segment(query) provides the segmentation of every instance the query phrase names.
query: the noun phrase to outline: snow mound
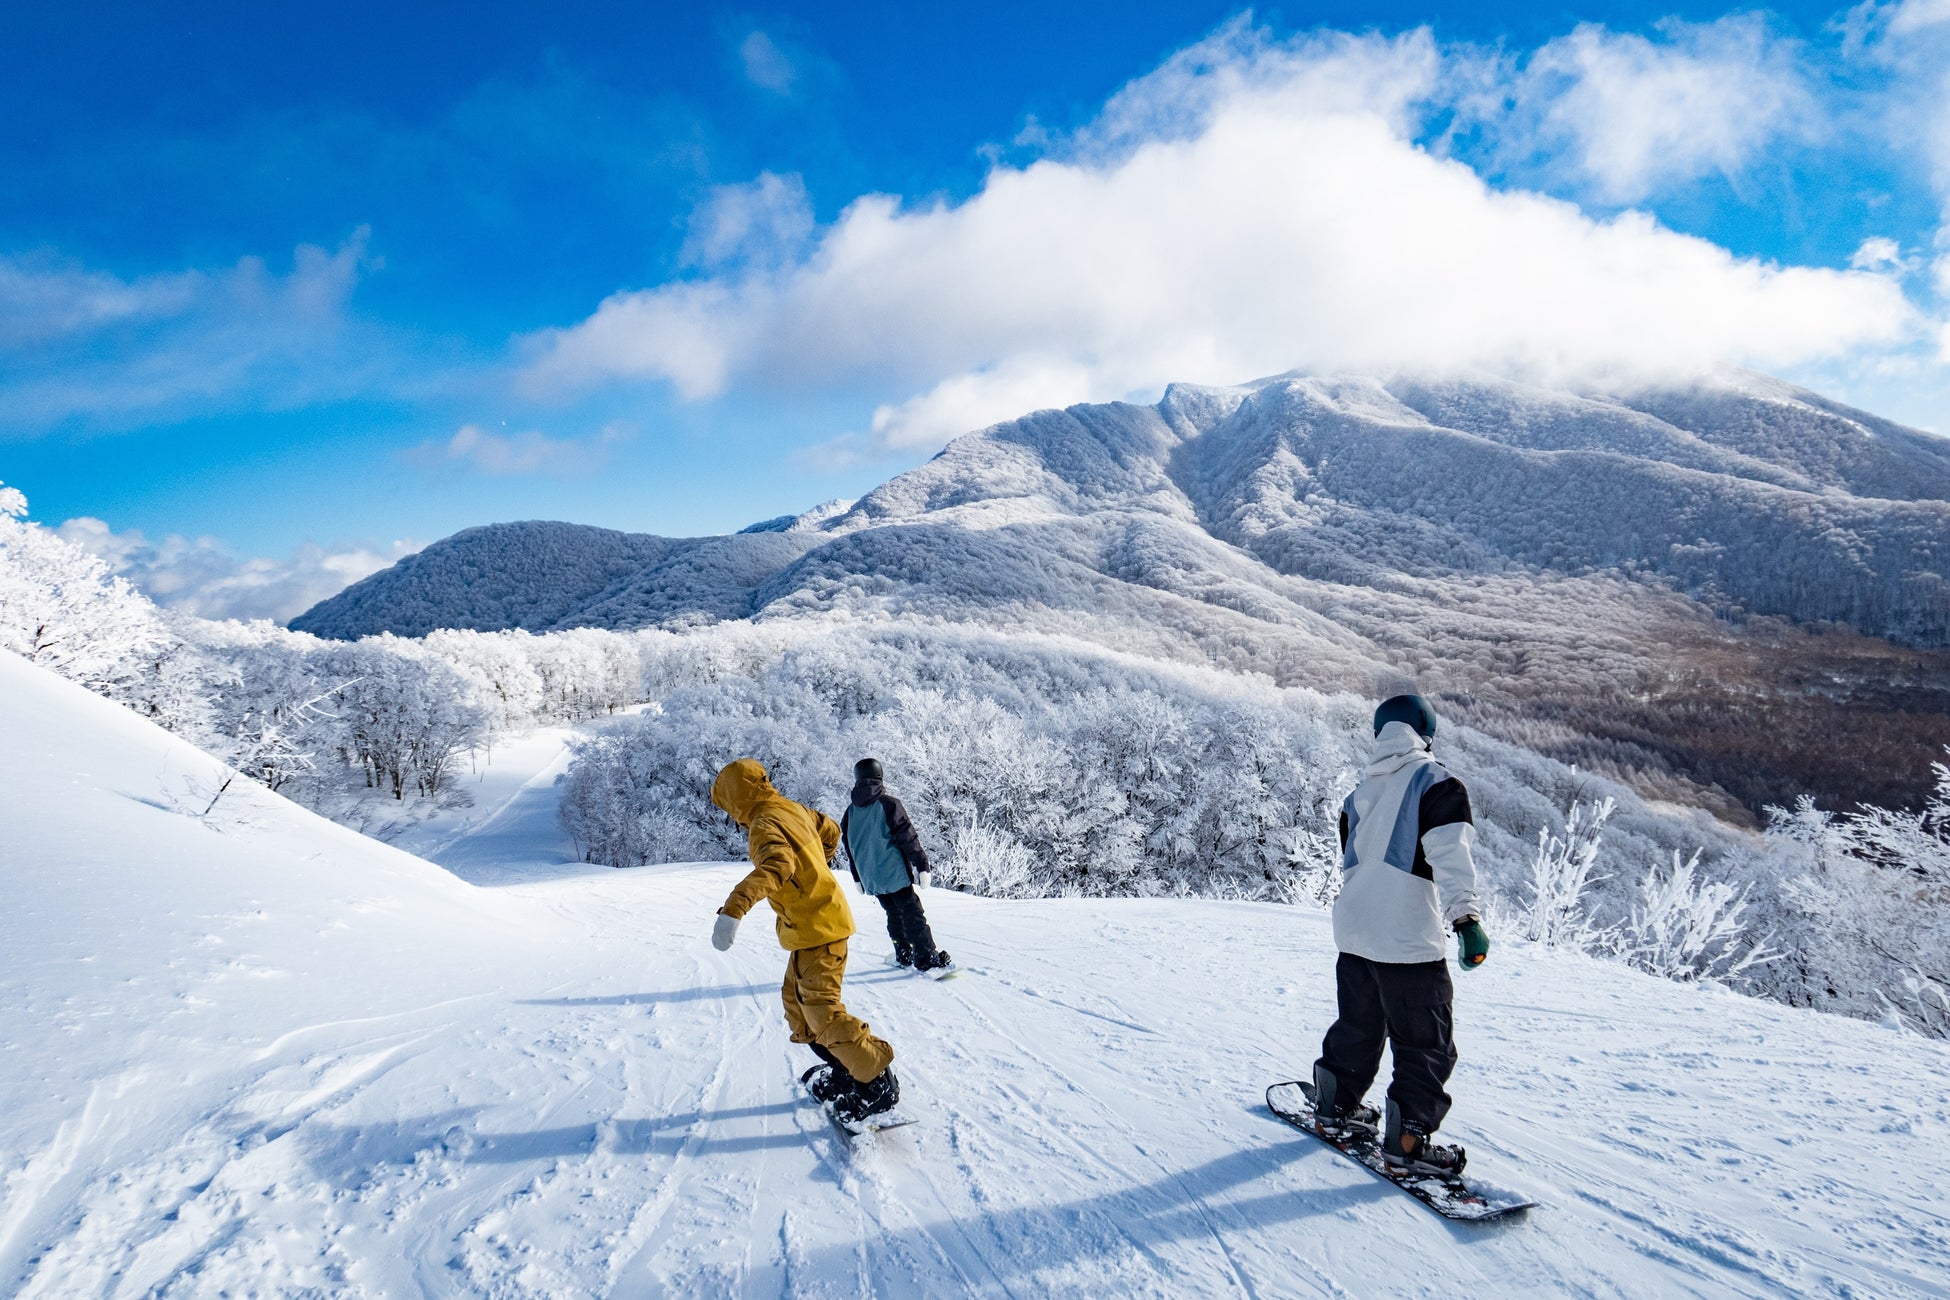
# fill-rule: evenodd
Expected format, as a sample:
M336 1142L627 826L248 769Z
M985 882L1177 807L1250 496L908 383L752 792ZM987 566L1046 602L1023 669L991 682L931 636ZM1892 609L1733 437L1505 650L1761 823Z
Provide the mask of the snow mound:
M1271 1117L1259 1103L1265 1084L1306 1073L1331 1010L1331 939L1325 914L1284 906L1175 900L997 902L934 891L930 918L968 973L939 984L888 969L875 909L858 905L848 1002L894 1044L911 1127L848 1147L795 1086L809 1053L788 1043L775 992L782 961L761 915L722 956L704 938L738 865L587 872L559 862L547 774L561 758L532 736L495 755L472 824L446 826L427 850L487 880L498 850L528 882L483 890L256 792L227 795L209 820L180 810L220 775L212 762L112 705L0 655L0 803L10 924L0 974L0 1291L24 1295L1270 1295L1571 1293L1612 1295L1941 1294L1950 1264L1950 1208L1933 1161L1950 1128L1950 1046L1510 945L1457 982L1461 1064L1447 1136L1470 1147L1472 1170L1545 1201L1523 1221L1487 1230L1456 1229Z

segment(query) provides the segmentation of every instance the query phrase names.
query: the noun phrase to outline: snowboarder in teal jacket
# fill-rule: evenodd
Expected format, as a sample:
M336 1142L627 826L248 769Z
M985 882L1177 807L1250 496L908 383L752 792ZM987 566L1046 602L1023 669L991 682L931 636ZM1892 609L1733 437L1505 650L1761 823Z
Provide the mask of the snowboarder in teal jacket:
M897 963L924 972L943 969L952 965L950 955L936 947L916 889L931 884L931 866L902 801L885 791L882 764L868 757L855 764L856 783L840 825L850 868L862 891L875 897L884 909Z

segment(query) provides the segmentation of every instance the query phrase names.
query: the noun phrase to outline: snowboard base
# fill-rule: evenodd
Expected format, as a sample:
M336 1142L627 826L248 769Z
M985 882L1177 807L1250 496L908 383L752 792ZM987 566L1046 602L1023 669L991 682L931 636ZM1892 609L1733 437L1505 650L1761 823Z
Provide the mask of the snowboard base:
M1275 1083L1266 1090L1266 1103L1273 1114L1389 1183L1396 1186L1446 1219L1467 1222L1491 1221L1531 1208L1536 1204L1517 1193L1463 1177L1453 1179L1392 1173L1381 1156L1378 1136L1357 1130L1344 1136L1330 1136L1315 1127L1315 1090L1311 1081Z

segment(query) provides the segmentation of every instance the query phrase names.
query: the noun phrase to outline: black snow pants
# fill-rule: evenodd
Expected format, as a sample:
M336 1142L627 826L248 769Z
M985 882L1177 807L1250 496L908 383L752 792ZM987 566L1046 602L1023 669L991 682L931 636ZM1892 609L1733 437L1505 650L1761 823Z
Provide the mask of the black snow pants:
M1459 1058L1453 1042L1452 1004L1453 988L1445 961L1385 964L1343 952L1336 966L1339 1017L1326 1033L1319 1063L1337 1079L1339 1097L1358 1101L1376 1078L1385 1041L1393 1053L1393 1077L1387 1095L1396 1105L1405 1129L1428 1135L1436 1131L1453 1101L1443 1087Z
M877 895L878 900L886 913L889 934L898 956L908 955L911 964L924 967L933 965L936 950L934 940L916 889L911 885L888 894Z

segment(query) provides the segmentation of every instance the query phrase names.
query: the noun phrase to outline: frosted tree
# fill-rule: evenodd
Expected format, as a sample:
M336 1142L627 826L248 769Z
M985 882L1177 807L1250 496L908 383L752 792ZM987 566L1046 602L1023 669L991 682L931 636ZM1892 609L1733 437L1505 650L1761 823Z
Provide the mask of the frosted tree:
M207 670L195 648L175 632L158 609L130 583L112 574L100 559L25 518L29 504L19 490L0 486L0 645L194 740L202 738L209 720L210 696L203 679Z
M1279 882L1286 902L1322 908L1331 906L1338 896L1342 882L1342 856L1337 835L1316 827L1294 827L1286 833L1285 854L1286 871Z
M1784 966L1784 992L1790 999L1892 1021L1936 1037L1950 1037L1950 767L1937 763L1934 791L1922 810L1914 812L1868 807L1840 815L1823 812L1805 797L1791 810L1771 809L1767 838L1799 873L1789 884L1786 897L1802 912L1802 935Z
M1680 982L1737 978L1779 956L1765 942L1746 943L1750 907L1747 888L1708 880L1700 872L1700 851L1683 860L1674 850L1671 871L1647 873L1641 880L1639 896L1616 942L1620 952L1630 963L1653 974Z
M944 865L947 869L947 885L991 897L1014 898L1042 897L1047 890L1047 875L1037 871L1035 856L1031 850L1006 832L972 818L950 834Z
M1616 808L1615 799L1607 798L1590 805L1574 802L1566 818L1561 836L1546 829L1540 831L1519 919L1523 935L1538 944L1594 954L1616 945L1616 931L1597 925L1586 908L1586 892L1599 878L1592 875L1602 843L1604 827Z

